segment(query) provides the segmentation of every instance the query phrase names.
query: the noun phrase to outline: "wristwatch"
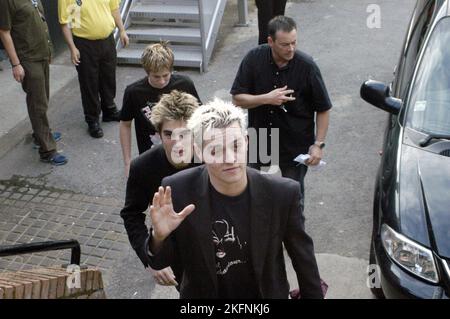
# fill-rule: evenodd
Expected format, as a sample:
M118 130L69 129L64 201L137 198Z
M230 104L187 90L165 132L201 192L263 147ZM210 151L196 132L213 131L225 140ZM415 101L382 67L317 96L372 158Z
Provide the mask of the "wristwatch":
M321 141L317 141L313 144L319 147L321 149L323 149L325 146L325 142Z

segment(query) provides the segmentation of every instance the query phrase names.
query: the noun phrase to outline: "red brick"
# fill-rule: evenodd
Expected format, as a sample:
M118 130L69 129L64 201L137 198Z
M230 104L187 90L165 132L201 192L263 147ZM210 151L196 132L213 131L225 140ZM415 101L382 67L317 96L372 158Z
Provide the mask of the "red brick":
M24 286L21 284L20 284L3 279L0 279L0 285L4 284L5 285L12 287L13 287L13 292L12 296L9 297L12 297L7 299L23 299L24 291Z
M55 299L56 297L57 278L44 274L36 272L36 270L29 270L25 271L21 271L20 273L35 275L35 277L40 279L41 281L41 299Z
M4 284L0 282L0 289L2 289L3 293L3 299L13 299L14 293L14 287L6 284Z
M14 281L24 284L24 299L35 299L40 297L40 281L32 278L30 276L26 276L18 273L3 273L5 274L0 274L0 277L7 278Z

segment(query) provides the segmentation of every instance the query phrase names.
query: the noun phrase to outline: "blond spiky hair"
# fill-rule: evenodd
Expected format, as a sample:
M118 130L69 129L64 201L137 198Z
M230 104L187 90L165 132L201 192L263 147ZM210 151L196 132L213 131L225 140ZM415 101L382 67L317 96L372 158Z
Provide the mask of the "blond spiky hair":
M216 97L213 101L201 106L195 110L191 117L188 121L187 125L193 134L195 142L200 145L203 138L203 133L210 129L217 128L225 128L237 121L245 134L246 133L247 125L247 117L243 110L229 102L224 101Z
M190 94L182 92L177 90L173 90L170 94L163 94L160 100L152 109L151 117L151 121L157 132L161 132L161 129L164 121L173 120L178 120L187 121L198 107L199 103L196 97L195 97Z
M174 60L174 55L172 50L169 46L169 41L161 41L161 42L147 46L144 50L141 59L142 66L146 70L147 74L152 73L157 73L166 70L172 71Z

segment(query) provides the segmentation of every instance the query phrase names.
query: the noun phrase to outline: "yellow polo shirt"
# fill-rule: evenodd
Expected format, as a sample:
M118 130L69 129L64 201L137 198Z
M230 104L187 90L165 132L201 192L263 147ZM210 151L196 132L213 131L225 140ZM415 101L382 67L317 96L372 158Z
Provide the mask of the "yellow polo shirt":
M58 12L60 24L68 24L72 29L72 34L83 39L94 40L105 39L112 33L116 26L111 12L119 8L120 2L122 0L58 0Z

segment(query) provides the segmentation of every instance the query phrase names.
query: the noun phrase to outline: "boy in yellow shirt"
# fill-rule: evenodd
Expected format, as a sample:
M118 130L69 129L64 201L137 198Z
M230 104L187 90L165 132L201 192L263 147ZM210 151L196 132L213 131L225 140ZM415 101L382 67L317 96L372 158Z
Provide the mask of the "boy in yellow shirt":
M119 29L122 45L127 46L129 42L119 11L120 0L58 0L59 21L62 26L63 34L71 52L71 59L77 70L85 119L88 125L89 134L95 138L100 138L104 135L99 122L100 112L104 122L113 121L119 121L119 113L114 101L116 90L116 47L113 34L116 27Z

